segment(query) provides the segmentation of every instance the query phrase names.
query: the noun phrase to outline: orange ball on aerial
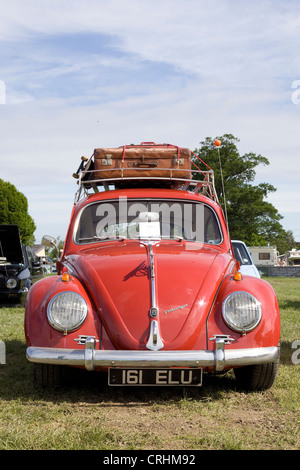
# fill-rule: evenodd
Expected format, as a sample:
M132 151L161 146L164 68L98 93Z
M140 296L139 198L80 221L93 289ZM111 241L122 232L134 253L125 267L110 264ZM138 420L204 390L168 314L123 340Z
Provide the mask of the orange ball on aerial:
M214 141L214 145L218 147L219 146L221 145L221 141L217 139Z

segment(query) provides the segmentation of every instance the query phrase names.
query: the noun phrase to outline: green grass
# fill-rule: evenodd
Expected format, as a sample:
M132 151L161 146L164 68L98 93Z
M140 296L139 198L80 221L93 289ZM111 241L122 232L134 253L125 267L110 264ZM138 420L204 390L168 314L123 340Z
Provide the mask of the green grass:
M153 450L245 449L275 449L292 450L300 448L299 429L299 365L292 363L293 342L300 339L300 278L266 278L273 286L277 294L280 306L282 331L281 336L282 352L278 377L270 390L258 393L242 393L236 390L234 377L231 372L223 376L205 378L202 389L127 389L109 388L106 384L106 377L84 371L72 375L69 386L56 391L42 391L35 389L32 379L32 367L25 357L26 346L23 327L24 309L13 306L0 308L0 339L6 344L6 365L0 365L0 450L54 449Z

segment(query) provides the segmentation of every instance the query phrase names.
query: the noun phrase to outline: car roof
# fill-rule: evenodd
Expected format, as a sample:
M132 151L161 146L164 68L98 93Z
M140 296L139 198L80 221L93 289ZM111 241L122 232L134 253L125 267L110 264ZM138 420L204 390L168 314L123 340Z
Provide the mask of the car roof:
M123 198L133 199L146 198L178 199L182 200L203 202L211 206L217 210L217 212L221 209L219 204L206 196L189 191L165 188L126 188L124 189L116 189L94 193L79 201L76 205L76 207L81 208L89 203L103 200Z

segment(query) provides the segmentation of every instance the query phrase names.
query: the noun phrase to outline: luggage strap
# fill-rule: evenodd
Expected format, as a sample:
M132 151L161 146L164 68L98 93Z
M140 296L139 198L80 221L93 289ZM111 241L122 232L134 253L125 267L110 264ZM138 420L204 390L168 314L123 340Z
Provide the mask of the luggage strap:
M132 148L149 147L163 148L164 147L171 147L177 149L177 163L179 166L180 148L180 147L170 144L157 144L153 142L143 142L139 145L132 145L128 146L124 145L123 147L122 160L122 166L124 165L126 148L128 147Z

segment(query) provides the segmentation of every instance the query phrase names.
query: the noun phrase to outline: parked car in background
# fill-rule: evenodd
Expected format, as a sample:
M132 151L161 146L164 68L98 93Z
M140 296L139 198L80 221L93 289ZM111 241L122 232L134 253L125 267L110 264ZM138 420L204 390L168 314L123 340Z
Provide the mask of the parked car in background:
M34 282L44 277L45 272L43 267L32 251L31 248L21 243L20 238L19 230L17 225L2 224L0 227L0 300L15 299L19 301L24 300L30 288Z
M207 166L198 172L199 180L191 179L191 152L172 145L146 143L113 149L96 149L90 161L83 160L74 176L78 178L78 189L61 258L58 263L58 274L44 279L32 286L27 297L25 312L25 332L27 343L27 359L34 364L34 376L37 384L45 387L58 385L66 366L107 373L110 386L202 386L207 374L218 374L233 369L240 387L252 390L263 390L271 387L276 377L279 361L280 318L277 298L271 285L257 277L243 276L239 271L239 264L232 252L226 221L215 190L212 170ZM56 241L48 236L43 239L46 246Z
M239 240L232 240L232 243L235 259L240 262L240 269L241 273L247 275L257 277L261 277L259 272L253 261L250 253L245 243Z

